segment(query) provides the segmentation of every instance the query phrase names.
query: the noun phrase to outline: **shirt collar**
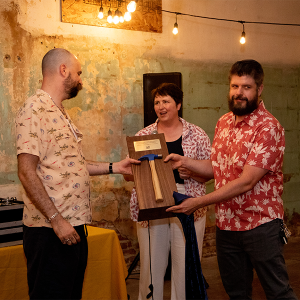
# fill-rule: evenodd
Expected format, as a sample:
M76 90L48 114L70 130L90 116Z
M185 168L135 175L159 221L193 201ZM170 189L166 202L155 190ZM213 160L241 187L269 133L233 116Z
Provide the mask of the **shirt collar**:
M40 101L44 102L48 107L54 110L58 110L57 106L54 104L48 93L47 93L41 89L37 89L36 94L40 99ZM44 96L43 97L41 100L40 96Z
M183 119L184 118L179 117L179 121L181 122L183 126L183 130L182 137L184 137L189 134L190 128L189 130L188 122ZM154 130L157 130L157 126L158 126L159 119L157 118L154 124Z
M69 129L72 133L78 142L82 140L83 136L83 135L81 132L75 125L71 119L68 113L66 111L67 118L65 117L57 106L54 102L49 94L41 89L37 89L36 94L39 98L42 94L43 98L43 101L44 99L47 106L48 106L48 110L58 114L58 115L63 122L67 125Z
M265 106L263 101L261 98L261 100L257 109L256 109L251 113L245 116L245 117L240 123L244 122L250 126L254 126L253 120L255 119L254 116L258 116L261 111L265 110ZM235 123L235 116L232 112L232 121L234 125Z

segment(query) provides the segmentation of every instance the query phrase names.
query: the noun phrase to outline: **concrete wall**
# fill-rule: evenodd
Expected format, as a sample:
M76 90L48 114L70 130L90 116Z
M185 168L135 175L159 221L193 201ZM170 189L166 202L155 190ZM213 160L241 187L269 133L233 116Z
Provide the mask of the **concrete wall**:
M299 224L300 203L299 146L300 54L300 27L245 24L247 42L242 47L239 43L242 27L239 23L223 22L178 15L179 34L175 36L171 33L175 19L175 15L163 12L163 33L159 34L62 23L60 19L60 0L1 0L0 5L0 197L19 196L22 191L17 176L14 119L18 106L41 85L41 60L45 53L54 47L63 47L75 54L82 64L84 88L76 98L64 103L75 123L84 133L84 151L87 159L105 161L117 161L127 155L126 135L133 135L143 127L143 107L142 78L144 73L157 72L182 72L184 97L183 117L205 129L212 141L215 124L219 117L227 111L228 71L232 63L240 59L251 58L261 61L266 73L263 96L266 106L279 120L286 129L286 152L284 164L285 182L284 199L286 214L290 223ZM196 15L237 20L288 23L299 23L300 0L276 0L268 1L248 0L244 1L234 0L162 0L162 9ZM121 238L130 239L132 248L127 254L135 254L137 247L134 224L129 217L129 199L132 183L126 183L120 174L93 178L91 186L94 224L117 229ZM208 232L213 236L214 213L210 206L208 217ZM213 190L210 182L207 189Z

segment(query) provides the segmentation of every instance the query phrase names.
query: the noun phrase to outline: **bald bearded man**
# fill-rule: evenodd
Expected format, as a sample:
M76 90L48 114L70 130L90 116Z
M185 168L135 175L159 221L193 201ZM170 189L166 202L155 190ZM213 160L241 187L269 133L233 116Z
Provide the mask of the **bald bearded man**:
M82 288L88 253L85 225L91 222L91 210L89 198L89 176L113 173L131 174L131 163L140 163L136 160L126 159L116 163L106 163L86 161L82 151L81 141L84 136L74 124L65 110L62 101L75 97L82 88L81 66L77 58L67 50L59 48L55 48L46 53L42 62L43 83L40 89L24 103L20 109L16 118L18 173L21 182L25 190L23 219L24 227L23 243L25 255L27 259L27 273L30 299L81 299L82 293Z

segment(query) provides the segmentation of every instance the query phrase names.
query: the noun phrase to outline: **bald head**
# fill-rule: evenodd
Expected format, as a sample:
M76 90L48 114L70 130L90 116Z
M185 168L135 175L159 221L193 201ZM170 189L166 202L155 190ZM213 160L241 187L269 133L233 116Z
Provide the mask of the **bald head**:
M66 50L61 48L55 48L47 52L42 61L42 69L43 79L41 89L49 94L54 99L53 101L61 108L61 101L75 97L82 88L83 83L81 77L82 72L81 65L77 58L73 54Z
M64 64L69 67L76 59L76 57L71 53L67 50L60 48L55 48L47 52L42 61L42 72L43 76L52 75L54 75L58 70L61 64Z

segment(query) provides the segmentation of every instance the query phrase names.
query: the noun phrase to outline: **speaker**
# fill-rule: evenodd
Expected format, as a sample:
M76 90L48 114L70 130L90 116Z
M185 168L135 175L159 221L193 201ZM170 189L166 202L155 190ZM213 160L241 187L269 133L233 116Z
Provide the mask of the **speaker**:
M182 90L182 77L181 73L177 72L171 72L169 73L149 73L143 74L143 90L144 112L144 127L145 127L155 122L157 118L154 108L154 104L151 95L151 91L156 88L162 83L173 83L177 85ZM182 117L182 105L179 111L179 116Z

